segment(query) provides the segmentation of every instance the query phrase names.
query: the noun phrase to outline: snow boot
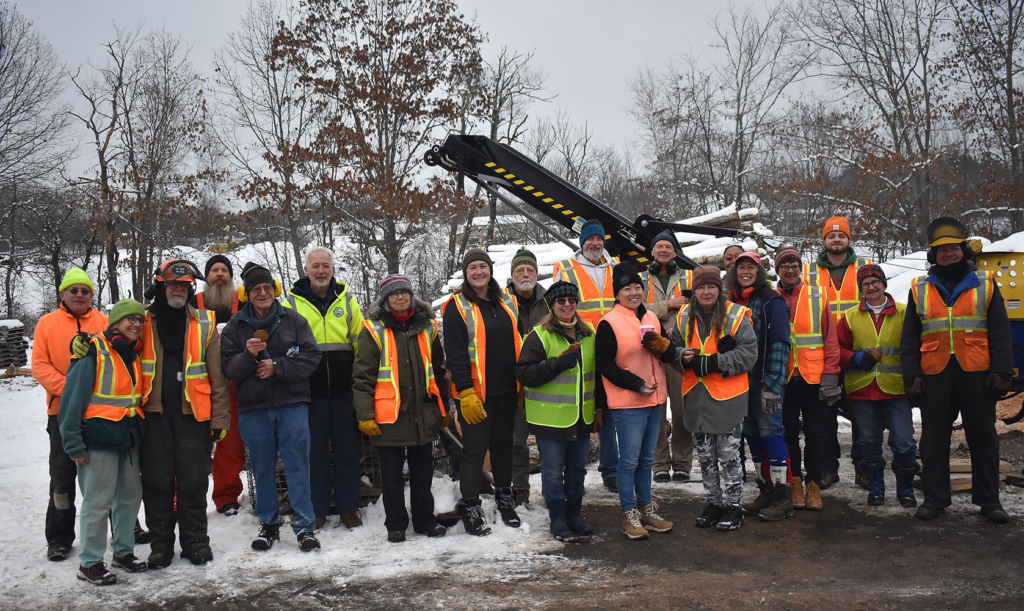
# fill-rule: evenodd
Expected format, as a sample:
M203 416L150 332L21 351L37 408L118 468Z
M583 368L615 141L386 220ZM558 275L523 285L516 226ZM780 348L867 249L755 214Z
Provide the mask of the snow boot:
M745 515L752 516L758 515L762 510L767 508L770 504L772 499L775 486L773 483L764 480L761 476L760 471L757 471L756 482L760 492L758 496L752 501L742 505L742 510Z
M722 516L718 521L715 526L719 531L730 531L739 529L742 525L744 521L744 516L743 511L740 506L727 506Z
M56 562L66 560L70 555L72 544L65 542L57 542L51 543L47 546L47 556L48 560Z
M279 525L262 524L256 538L251 541L251 548L255 550L262 551L270 550L275 542L280 540Z
M151 540L150 533L144 529L142 527L138 519L137 518L134 531L135 537L135 543L138 545L149 544Z
M708 502L705 505L701 513L695 521L695 526L702 528L708 528L715 527L724 514L725 510L723 506Z
M799 478L793 478L793 485L775 483L771 501L768 507L760 511L757 515L763 521L773 522L779 521L793 517L794 502L796 485L798 485Z
M117 576L107 570L106 566L103 562L99 562L89 567L80 566L77 578L100 586L112 585L117 583Z
M669 471L665 470L655 471L653 477L653 483L667 483L671 481L671 476Z
M134 555L134 553L129 553L122 556L113 555L112 565L119 567L131 573L145 572L148 568L147 563L141 560Z
M491 529L487 527L484 512L481 506L479 498L469 501L461 500L457 506L457 511L461 514L467 534L478 536L484 536L491 533Z
M884 504L885 491L884 474L885 462L882 460L872 460L861 463L867 475L869 484L868 491L867 502L869 506L880 506Z
M917 473L917 466L914 467L894 469L896 475L897 497L902 507L907 508L913 508L917 506L913 484L913 480Z
M203 544L196 544L187 549L183 549L181 553L181 557L188 560L194 565L203 565L213 560L213 554L209 545Z
M297 541L300 547L300 550L304 552L308 552L321 549L321 545L315 535L312 531L303 531L297 534Z
M651 531L661 533L669 532L674 527L673 523L663 518L657 513L658 507L657 503L652 501L642 508L642 512L641 523L647 531Z
M495 489L495 496L496 504L502 520L505 525L514 528L519 528L522 522L515 509L515 495L512 487L503 487Z
M797 509L806 509L806 497L805 497L803 481L800 477L793 477L791 486L792 496L791 500L792 502L792 506Z
M149 570L155 570L168 567L171 563L174 555L173 549L165 550L158 550L151 551L147 561Z
M622 523L621 532L629 538L634 540L641 539L645 539L649 537L649 532L644 527L641 522L641 514L638 508L632 508L625 511Z
M582 537L589 537L593 534L594 530L593 526L589 525L581 516L581 512L583 496L572 496L567 498L566 503L566 518L569 529Z
M569 527L566 520L566 500L551 500L547 504L550 522L550 533L559 541L567 542L575 540L575 535Z

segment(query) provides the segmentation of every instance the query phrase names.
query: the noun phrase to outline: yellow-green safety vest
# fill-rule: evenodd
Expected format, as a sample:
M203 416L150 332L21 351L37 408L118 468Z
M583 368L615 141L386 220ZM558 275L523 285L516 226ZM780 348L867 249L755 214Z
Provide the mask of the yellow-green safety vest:
M853 336L853 350L870 350L877 347L881 352L881 360L869 371L857 370L848 371L845 376L847 392L852 392L866 387L875 379L880 389L887 394L902 395L905 391L901 372L900 345L902 329L907 305L900 303L894 303L898 312L894 315L886 315L883 319L880 332L876 332L875 324L870 311L863 310L859 307L847 310L844 314Z
M294 309L308 321L321 352L346 351L357 353L357 336L363 325L363 318L357 302L346 290L340 293L328 308L326 315L322 315L317 307L301 296L296 295L290 288L289 295L283 302L283 306Z
M582 405L584 423L589 424L594 422L596 373L595 348L595 335L592 327L587 323L591 332L582 339L580 352L582 364L578 363L571 369L561 372L551 381L538 387L525 387L525 406L527 423L554 428L568 428L577 423ZM543 329L542 325L538 325L532 330L542 342L548 359L558 357L569 347L570 343L562 334ZM583 376L582 390L580 382L579 375Z

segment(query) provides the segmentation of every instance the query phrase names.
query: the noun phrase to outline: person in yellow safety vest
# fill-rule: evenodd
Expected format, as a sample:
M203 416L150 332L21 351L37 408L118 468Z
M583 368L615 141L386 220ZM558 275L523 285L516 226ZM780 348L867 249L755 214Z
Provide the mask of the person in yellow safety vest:
M599 322L604 315L613 309L616 300L611 281L612 267L620 262L604 249L606 233L600 222L592 219L582 225L579 238L581 248L569 259L555 263L553 270L553 282L566 281L577 286L580 292L580 302L577 307L578 315L596 329ZM606 488L614 492L617 487L618 449L614 421L609 420L598 434L599 444L599 470Z
M512 489L512 449L515 413L518 405L519 388L515 376L515 364L521 351L521 338L517 328L517 309L493 277L493 264L486 252L478 248L471 248L464 255L462 267L464 282L456 294L449 298L443 307L443 341L454 393L460 398L459 417L464 448L460 471L460 489L462 496L458 506L468 533L477 536L489 535L479 497L482 483L484 458L489 450L494 483L496 503L503 522L508 526L519 528L521 521L515 510L515 501Z
M815 262L804 265L802 275L802 283L818 286L827 293L831 306L831 311L837 323L842 313L859 305L860 299L856 278L858 268L873 261L858 256L851 245L852 235L849 221L845 217L835 216L825 222L822 232L824 247ZM862 465L861 447L858 443L859 429L854 417L845 408L845 400L840 401L827 407L828 413L825 423L825 445L822 461L822 491L839 481L839 464L841 449L838 439L838 417L840 412L851 421L853 442L851 457L855 470L855 482L866 490L868 486L867 476Z
M912 480L917 473L916 448L911 407L904 390L900 366L899 348L906 307L886 293L887 280L883 270L876 264L867 264L858 269L857 278L863 298L859 307L846 310L840 319L837 329L842 365L846 372L846 384L848 405L860 425L859 442L870 486L867 501L869 506L883 505L885 493L884 472L885 464L882 449L884 429L889 428L889 445L893 453L893 471L896 477L898 499L903 508L917 507Z
M821 495L823 473L822 462L830 432L825 422L831 417L826 407L840 400L842 392L839 386L840 355L836 334L836 319L830 315L830 302L827 293L817 286L804 284L801 280L801 254L794 248L783 248L776 253L775 265L780 277L777 291L786 302L790 310L791 350L789 361L789 377L783 401L783 422L793 476L793 506L798 509L821 510L822 506ZM806 478L801 470L800 432L802 427L805 440L804 466L806 470ZM806 481L807 487L805 496L803 485Z
M103 561L107 545L107 526L109 517L112 534L113 564L133 573L147 570L147 564L134 555L136 521L143 495L137 452L142 442L145 415L141 409L144 379L142 364L136 353L141 347L139 338L145 322L145 310L141 304L131 299L123 299L115 304L110 313L108 330L90 337L86 345L85 356L71 360L57 415L65 452L77 464L78 478L83 497L80 517L81 551L78 578L97 585L116 584L117 576L109 571Z
M654 259L646 272L640 275L647 284L647 306L661 321L663 333L669 333L679 310L689 302L691 278L691 271L679 268L675 261L677 251L681 250L673 231L665 230L657 235L652 241L650 253ZM669 387L669 403L662 412L660 429L655 454L653 482L657 483L689 481L694 451L694 437L684 424L684 410L682 388L682 375L669 364L664 365ZM669 440L669 423L666 415L670 408L672 417L671 433L671 446Z
M1013 347L1008 317L997 281L988 273L977 269L966 229L956 218L940 217L929 225L928 273L914 280L908 297L900 347L900 361L905 388L913 403L921 406L922 424L920 448L923 470L921 478L925 499L914 515L921 520L935 519L951 502L949 474L949 446L953 422L960 414L970 451L972 470L972 502L981 507L982 516L995 523L1008 523L1009 517L999 502L999 442L995 429L995 403L1010 387L1013 368Z
M323 356L310 380L311 402L309 408L311 490L317 529L322 528L330 514L340 514L340 523L350 529L362 526L362 520L359 512L361 444L353 405L352 386L353 367L358 347L356 341L363 324L363 316L358 303L346 284L335 279L334 254L325 247L313 247L306 253L304 270L306 275L295 282L281 305L294 309L308 321ZM333 483L329 474L332 466L329 444L333 451ZM334 504L332 508L332 488Z
M575 313L579 298L578 287L562 280L552 284L545 296L551 311L526 336L516 368L517 378L525 388L526 416L541 455L542 493L548 510L552 535L559 541L577 541L590 537L594 530L581 516L590 434L594 428L602 428L604 412L596 412L596 392L595 330Z
M432 537L444 536L447 530L436 521L431 485L433 478L433 443L449 422L448 407L451 397L438 323L430 304L415 298L411 281L404 275L389 275L379 283L379 295L366 310L367 317L358 336L359 350L355 365L353 386L355 410L360 429L369 436L379 456L386 529L389 543L404 542L409 524L409 515L406 510L403 476L403 466L408 463L413 532Z
M169 565L174 555L175 527L177 523L183 556L195 564L204 564L213 558L207 527L206 507L213 444L224 437L230 425L230 399L221 363L220 341L212 312L193 308L188 302L194 295L196 278L204 277L192 263L172 258L160 266L146 295L155 300L148 308L146 327L142 330L143 407L147 414L147 424L140 455L146 522L151 534L149 569L159 569Z
M672 354L669 362L683 371L684 417L686 426L695 436L706 500L705 507L695 523L699 527L728 531L739 529L745 520L741 506L743 477L740 453L743 420L748 410L749 372L758 361L758 346L749 309L726 299L720 269L704 265L693 270L693 300L678 313L671 332Z

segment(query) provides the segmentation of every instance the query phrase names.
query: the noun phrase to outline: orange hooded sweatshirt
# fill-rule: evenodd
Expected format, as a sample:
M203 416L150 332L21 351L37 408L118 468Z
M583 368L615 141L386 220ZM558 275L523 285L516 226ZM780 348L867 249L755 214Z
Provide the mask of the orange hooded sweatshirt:
M108 328L108 316L92 307L80 318L75 317L62 303L58 309L41 317L35 327L31 367L33 376L47 392L47 415L57 416L59 410L60 400L66 381L66 376L71 357L71 341L79 331L91 334L101 333Z

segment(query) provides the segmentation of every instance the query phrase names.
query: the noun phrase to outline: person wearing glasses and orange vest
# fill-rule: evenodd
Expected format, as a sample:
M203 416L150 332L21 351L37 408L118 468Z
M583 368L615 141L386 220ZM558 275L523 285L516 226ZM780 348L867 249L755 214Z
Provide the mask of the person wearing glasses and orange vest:
M73 267L65 273L58 288L60 303L57 309L41 317L35 327L32 355L32 375L46 391L47 413L46 431L49 438L49 497L45 520L45 534L47 542L47 558L52 561L63 561L69 557L75 537L76 465L65 452L57 419L61 398L65 388L68 369L72 356L72 341L79 335L87 336L103 332L108 326L107 316L92 306L95 285L83 269Z
M655 314L662 323L662 334L668 334L679 311L689 302L691 271L679 268L675 261L677 251L681 250L673 232L665 229L652 240L650 253L654 260L641 276L647 284L647 309ZM694 450L694 437L684 424L684 410L682 388L682 374L666 363L665 371L668 382L669 402L662 413L661 427L655 452L654 475L653 482L689 482ZM671 446L668 433L669 425L667 414L670 408L672 417L671 433Z
M827 438L830 433L826 422L830 416L826 408L839 401L842 391L839 386L840 358L835 319L831 314L831 302L827 293L818 286L801 282L802 255L794 248L784 248L776 253L775 262L780 279L777 290L790 309L791 337L788 380L782 406L785 439L789 450L793 492L793 507L819 511L822 507L821 495L823 454L827 451ZM804 462L805 478L801 469L800 433L802 423L805 442ZM806 495L802 486L806 481Z
M366 319L358 337L359 349L355 364L353 385L355 409L359 429L369 436L378 453L382 485L382 497L388 541L394 543L405 542L409 521L404 494L403 467L408 464L413 532L430 537L444 536L447 530L436 521L431 485L433 478L433 443L450 420L447 411L451 396L438 324L430 304L415 298L411 281L404 275L389 275L379 283L379 297L366 308Z
M620 262L605 250L606 231L598 220L591 219L582 224L579 239L581 248L568 259L556 263L553 268L553 282L566 281L577 286L580 292L580 301L577 308L578 315L596 329L602 317L613 309L616 302L612 279L612 267ZM614 422L609 420L598 433L599 445L599 470L606 488L614 492L617 488L618 449ZM598 392L603 392L603 386Z
M873 261L858 256L851 245L852 235L849 221L844 217L836 216L826 220L822 232L824 249L818 256L815 262L804 265L802 273L802 283L817 286L827 293L833 318L837 324L842 313L859 305L860 297L856 279L857 269ZM851 421L853 441L851 457L855 470L857 484L866 489L868 485L867 476L862 465L861 448L858 442L859 430L854 417L846 408L845 401L841 399L827 406L828 414L825 423L825 437L822 461L822 490L839 481L839 464L841 449L838 438L838 417L840 412Z
M117 576L108 570L103 561L107 545L108 519L111 525L113 555L112 564L132 573L146 571L147 565L135 556L135 523L143 496L138 456L144 428L144 414L141 408L145 378L141 361L136 352L141 349L140 335L146 319L144 306L132 299L123 299L112 306L107 329L90 337L85 343L85 355L71 361L60 402L58 418L64 449L77 468L82 495L80 567L76 577L97 585L111 585L117 582Z
M194 295L196 278L204 278L191 262L173 258L160 266L146 295L154 300L147 310L146 324L142 332L140 355L144 379L143 406L148 420L140 454L144 505L151 536L149 569L169 567L174 554L175 528L177 524L183 557L198 565L212 560L206 513L213 444L223 438L230 426L229 393L221 365L220 341L212 312L193 308L188 302Z
M921 520L935 519L951 502L949 471L949 449L953 423L959 413L970 450L972 473L972 502L980 507L982 516L994 523L1006 523L1011 519L999 501L999 441L995 429L995 403L1010 387L1013 368L1012 340L1008 317L998 284L988 272L978 270L965 226L955 219L941 216L928 226L928 273L914 280L908 297L900 347L900 361L906 393L921 407L922 425L920 448L923 470L921 479L925 499L914 514Z
M212 465L213 492L212 499L218 512L228 516L237 514L240 509L239 498L244 486L239 475L245 465L245 447L238 430L238 409L234 384L228 381L230 404L230 426L224 438L216 444ZM230 260L222 254L216 254L208 259L205 265L205 290L196 294L196 307L214 312L217 328L221 329L239 309L240 305L233 277L233 267Z
M505 525L518 529L522 522L515 510L515 500L512 488L512 449L515 415L518 408L519 387L515 375L515 365L521 351L521 338L517 328L517 311L510 297L503 293L492 274L493 264L487 253L479 248L471 248L465 254L462 267L464 281L457 293L449 298L442 308L444 329L443 338L454 394L458 395L463 449L460 471L460 489L462 496L458 506L468 534L479 536L490 534L479 497L482 484L484 459L489 450L497 508Z

